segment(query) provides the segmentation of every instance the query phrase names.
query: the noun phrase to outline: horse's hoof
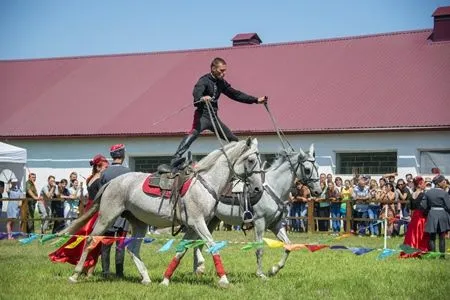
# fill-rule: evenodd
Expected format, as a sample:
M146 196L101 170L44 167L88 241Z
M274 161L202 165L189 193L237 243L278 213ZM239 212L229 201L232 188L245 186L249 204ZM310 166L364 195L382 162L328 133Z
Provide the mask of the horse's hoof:
M194 273L197 275L203 275L205 272L205 266L203 265L199 265L201 266L197 267Z
M164 278L162 282L160 284L161 286L165 286L168 287L169 285L169 279L168 278Z
M263 280L268 280L268 277L263 273L259 273L261 274L257 274L258 277Z
M78 282L76 277L74 276L70 276L68 279L69 283L73 283L74 284Z
M279 270L280 269L275 266L273 266L269 271L269 273L268 271L269 276L275 276L278 272Z
M151 280L149 279L144 279L140 282L144 285L149 285L151 282Z
M228 288L230 283L229 282L226 276L224 274L220 279L218 283L219 287L222 288Z

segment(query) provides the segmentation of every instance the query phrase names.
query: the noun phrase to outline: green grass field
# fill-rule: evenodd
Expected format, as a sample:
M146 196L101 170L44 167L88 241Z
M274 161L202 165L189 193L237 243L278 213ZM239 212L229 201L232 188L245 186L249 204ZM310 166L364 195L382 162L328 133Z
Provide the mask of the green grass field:
M428 259L400 259L395 255L381 261L376 259L381 251L373 251L361 256L354 255L349 251L324 249L314 252L303 250L292 252L284 269L277 276L264 281L255 276L256 264L254 250L246 251L241 250L245 242L252 241L253 232L246 236L239 232L216 232L214 236L216 240L234 241L220 252L231 284L228 289L217 288L217 279L211 257L206 253L207 273L202 276L197 276L192 273L192 251L188 252L175 273L168 288L159 285L166 267L175 252L174 247L169 252L161 253L156 252L171 236L158 234L156 242L142 245L142 257L148 268L152 282L149 286L141 285L138 273L129 255L126 255L125 266L126 279L103 279L100 274L102 266L99 262L93 278L87 279L83 277L78 284L71 284L67 281L73 270L73 265L50 262L47 255L56 248L49 243L41 245L36 241L28 245L21 245L16 241L0 240L0 299L7 299L215 299L390 299L444 299L450 296L450 255L446 260ZM357 247L382 248L383 242L382 238L368 238L349 237L329 244ZM330 238L326 235L293 233L289 235L295 243L311 243ZM279 248L269 248L265 246L264 269L268 270L271 265L278 262L283 250ZM388 248L397 249L403 240L398 237L388 240ZM274 238L273 234L267 234L267 238ZM450 240L446 244L450 248ZM112 269L114 264L112 255Z

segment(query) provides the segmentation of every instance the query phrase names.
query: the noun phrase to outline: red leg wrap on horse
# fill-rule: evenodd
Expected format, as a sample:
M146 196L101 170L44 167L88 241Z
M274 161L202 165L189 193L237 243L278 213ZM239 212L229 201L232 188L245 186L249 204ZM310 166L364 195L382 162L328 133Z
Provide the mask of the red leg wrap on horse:
M174 272L178 266L180 262L180 260L175 257L174 257L170 263L167 269L164 274L164 277L170 279L172 276Z
M217 255L213 255L213 259L216 270L218 276L221 277L226 274L224 270L220 255L216 254Z

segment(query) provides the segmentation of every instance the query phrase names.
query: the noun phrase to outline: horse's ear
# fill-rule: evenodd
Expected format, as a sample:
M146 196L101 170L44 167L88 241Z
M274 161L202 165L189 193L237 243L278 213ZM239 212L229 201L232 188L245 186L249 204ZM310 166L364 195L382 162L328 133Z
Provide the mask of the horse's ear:
M246 141L246 144L249 148L252 144L252 137L248 137Z
M305 157L306 155L302 148L300 148L299 153L301 157Z
M311 154L314 158L315 157L315 153L314 144L312 143L309 150L310 156Z

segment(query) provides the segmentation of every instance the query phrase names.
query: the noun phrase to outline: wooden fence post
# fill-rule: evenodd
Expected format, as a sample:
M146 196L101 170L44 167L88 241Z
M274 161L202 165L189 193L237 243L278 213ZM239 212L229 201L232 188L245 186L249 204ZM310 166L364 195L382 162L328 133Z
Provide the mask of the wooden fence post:
M20 225L21 231L26 233L27 232L28 224L28 199L24 199L21 201L20 214Z
M78 209L78 217L80 217L84 214L85 210L85 205L83 200L81 199L80 198Z
M313 233L315 231L314 212L315 201L313 200L309 201L308 202L307 216L308 224L308 231L309 233Z
M352 201L348 200L346 202L346 227L345 229L346 233L350 233L351 232L352 224L351 225L352 219L352 214L353 216L352 210L353 208Z

